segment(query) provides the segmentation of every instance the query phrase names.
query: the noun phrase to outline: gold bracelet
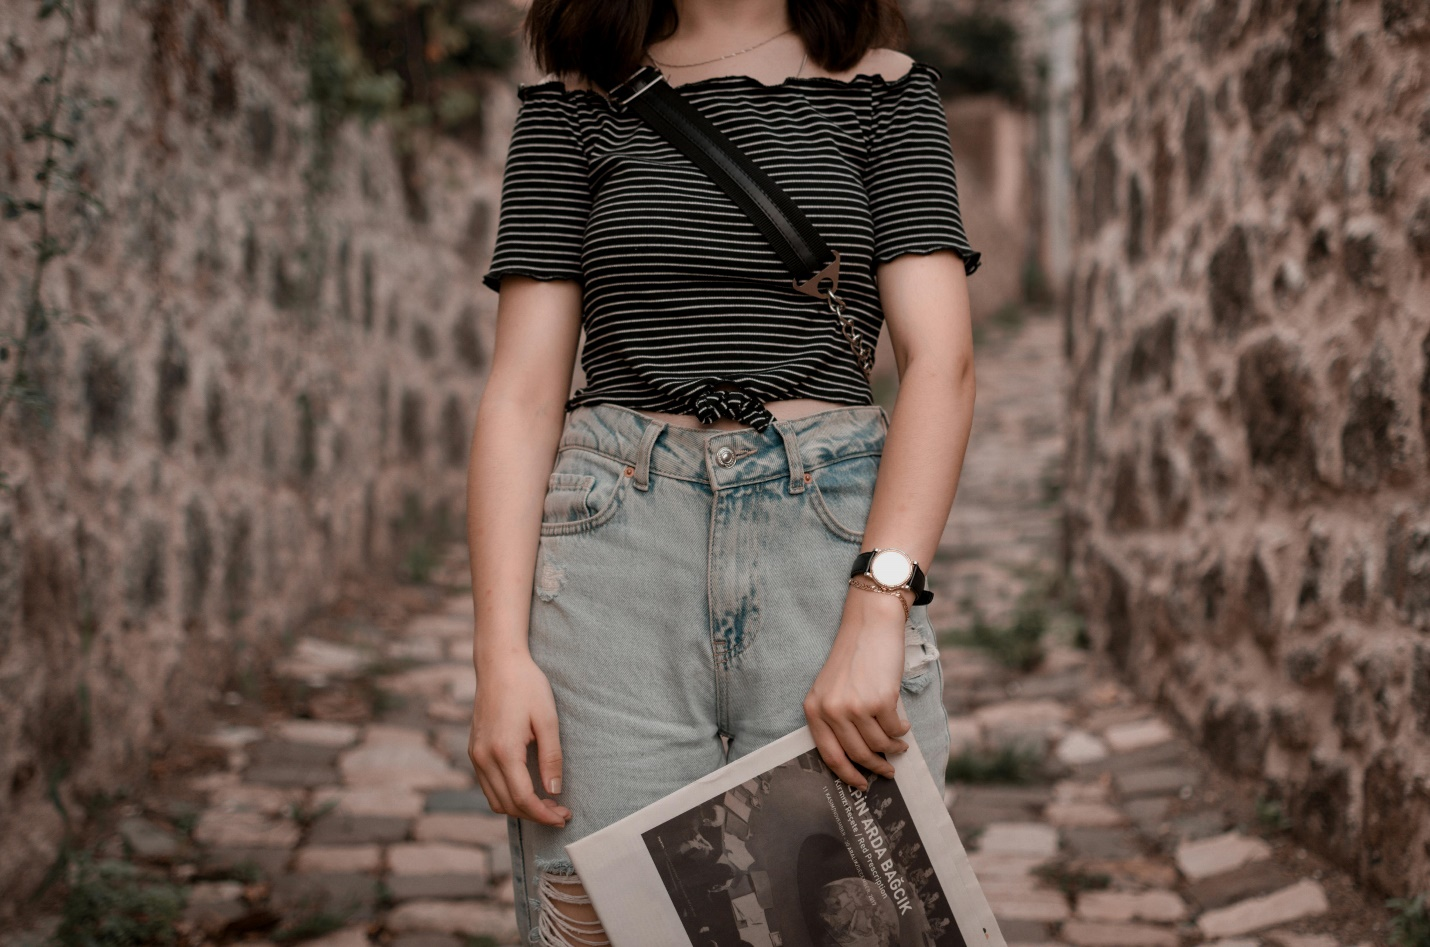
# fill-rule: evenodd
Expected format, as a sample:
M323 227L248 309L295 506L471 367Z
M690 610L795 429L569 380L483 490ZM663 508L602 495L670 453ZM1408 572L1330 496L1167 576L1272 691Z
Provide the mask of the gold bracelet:
M901 591L882 588L876 585L870 585L857 582L858 576L851 576L849 580L848 584L853 587L870 591L874 591L895 596L903 607L906 621L908 621L910 614L910 608L908 602L904 598Z

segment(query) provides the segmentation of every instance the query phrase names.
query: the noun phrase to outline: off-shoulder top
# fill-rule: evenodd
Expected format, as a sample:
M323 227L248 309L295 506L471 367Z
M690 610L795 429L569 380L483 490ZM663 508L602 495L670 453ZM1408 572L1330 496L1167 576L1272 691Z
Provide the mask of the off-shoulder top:
M483 284L496 291L507 274L582 282L585 384L571 395L565 409L603 401L653 411L697 414L703 422L729 416L763 430L773 419L763 402L802 396L855 405L872 404L872 393L832 312L824 302L794 290L789 272L753 222L703 172L629 110L619 110L599 93L553 80L518 86L520 102L505 165L494 254ZM863 339L873 344L884 320L876 284L877 266L902 254L952 249L970 275L981 262L966 236L959 208L952 149L935 66L916 61L903 76L793 77L771 86L744 75L722 75L675 86L777 182L802 209L830 246L841 251L840 293Z

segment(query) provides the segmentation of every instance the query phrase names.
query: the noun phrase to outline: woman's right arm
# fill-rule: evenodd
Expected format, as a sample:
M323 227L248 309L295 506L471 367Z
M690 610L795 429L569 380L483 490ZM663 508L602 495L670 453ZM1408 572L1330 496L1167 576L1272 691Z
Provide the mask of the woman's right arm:
M478 406L468 469L467 522L475 616L473 657L478 684L468 751L482 789L494 811L560 827L570 816L570 809L536 795L527 766L527 746L535 739L542 783L553 796L560 791L561 758L554 701L547 679L531 658L527 636L543 501L563 426L580 333L582 286L573 280L507 276L502 279L491 368Z

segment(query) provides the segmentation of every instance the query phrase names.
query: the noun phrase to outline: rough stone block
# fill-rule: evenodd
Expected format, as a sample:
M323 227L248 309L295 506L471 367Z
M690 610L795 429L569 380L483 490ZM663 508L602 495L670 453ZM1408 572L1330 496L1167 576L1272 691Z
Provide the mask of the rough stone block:
M295 850L295 872L349 873L375 871L381 867L381 850L376 844L360 845L306 845Z
M404 840L409 833L410 821L404 818L381 816L360 816L335 810L316 818L310 827L307 837L308 844L325 846L392 843Z
M435 813L420 816L414 824L413 837L420 842L449 842L492 847L509 845L508 822L503 816L457 813Z
M484 874L489 866L486 852L477 847L440 842L395 843L388 849L387 858L393 876L441 874Z
M1149 748L1173 740L1176 735L1167 724L1158 717L1110 726L1102 735L1113 752L1122 753Z
M411 789L382 787L378 786L362 788L324 788L316 790L313 797L314 808L335 802L335 811L357 816L378 816L407 819L414 818L422 812L426 801L422 794Z
M1180 940L1172 929L1146 924L1130 923L1118 924L1077 920L1070 920L1063 925L1060 934L1061 939L1077 947L1178 947Z
M1058 853L1058 832L1053 827L1038 823L1027 822L1023 823L995 823L988 826L980 838L978 848L980 852L990 854L1036 856L1049 859Z
M471 786L473 778L470 773L452 769L445 758L430 746L406 742L374 742L370 741L348 752L339 759L339 768L346 783L352 786L402 788L414 790L463 789Z
M344 748L357 741L359 729L356 725L348 723L299 719L281 721L274 726L274 733L281 740L291 744L303 744L319 746L327 748ZM336 754L326 761L331 763Z
M1094 762L1106 758L1108 754L1108 748L1099 738L1083 730L1071 730L1058 743L1055 754L1059 762L1069 766L1075 766Z
M487 874L483 873L440 873L409 875L395 875L387 879L386 884L393 898L398 901L406 901L422 899L468 899L485 896L488 889Z
M500 942L515 943L519 936L512 910L505 906L483 901L468 901L456 902L433 900L421 900L399 905L386 918L386 928L394 933L432 932L472 936L488 936Z
M1185 841L1179 845L1175 854L1176 862L1183 875L1193 882L1238 868L1248 863L1269 858L1271 854L1270 846L1260 839L1231 832L1201 840Z
M1200 771L1184 766L1171 767L1158 767L1121 773L1116 776L1116 785L1121 796L1126 799L1179 793L1188 787L1195 788L1201 784L1202 778Z
M1136 832L1127 828L1068 828L1063 830L1064 843L1069 851L1082 858L1113 860L1123 860L1135 858L1143 852Z
M1125 825L1128 820L1122 812L1104 803L1096 803L1072 802L1068 803L1054 802L1045 809L1045 818L1051 825L1062 828L1110 827Z
M1082 919L1096 921L1122 922L1135 920L1168 923L1179 921L1188 915L1188 907L1182 898L1172 891L1162 890L1139 892L1107 891L1094 891L1081 894L1078 901L1077 916Z
M1325 913L1330 908L1321 884L1309 879L1304 879L1294 885L1275 892L1204 913L1196 924L1204 937L1233 937Z
M228 813L209 809L201 815L193 833L195 840L202 844L220 848L290 848L297 843L300 833L299 827L291 821L270 818L261 814L244 812Z

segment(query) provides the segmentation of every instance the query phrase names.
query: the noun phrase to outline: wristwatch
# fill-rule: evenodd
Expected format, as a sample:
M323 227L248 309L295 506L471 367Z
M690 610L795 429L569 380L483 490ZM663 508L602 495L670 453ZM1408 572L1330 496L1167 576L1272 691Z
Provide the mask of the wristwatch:
M883 589L891 591L906 587L915 593L913 605L924 605L933 599L933 593L925 588L925 575L917 563L903 551L891 547L877 548L861 552L854 561L850 577L866 576Z

